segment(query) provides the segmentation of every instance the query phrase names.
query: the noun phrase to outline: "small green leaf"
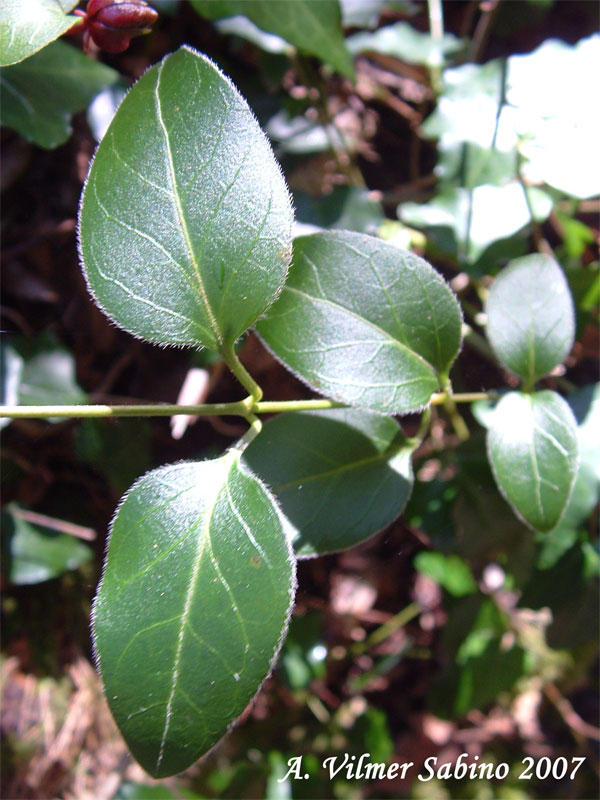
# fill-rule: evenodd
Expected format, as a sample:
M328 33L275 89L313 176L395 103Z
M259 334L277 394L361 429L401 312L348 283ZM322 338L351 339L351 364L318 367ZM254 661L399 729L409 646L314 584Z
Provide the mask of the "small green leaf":
M80 214L80 247L89 286L100 306L115 322L133 334L158 343L204 346L217 351L230 346L273 302L285 279L291 251L292 208L285 183L267 140L243 98L210 60L184 46L145 73L121 104L96 153L83 196Z
M491 289L486 304L487 322L487 336L498 358L525 381L526 387L531 388L536 380L545 375L562 362L571 350L574 336L574 313L572 300L566 279L560 267L551 257L541 254L534 254L512 261L497 277Z
M266 424L260 435L254 439L244 452L244 459L255 473L271 488L293 530L293 545L298 557L308 557L350 547L369 537L389 524L402 512L412 489L413 479L410 458L414 446L406 440L398 424L392 419L363 411L339 409L328 411L302 412L281 414Z
M316 390L346 403L387 413L406 412L426 406L458 353L461 337L461 312L454 296L440 275L419 257L381 240L357 233L337 231L297 238L294 243L294 262L286 285L278 301L257 327L266 344L289 369Z
M357 33L347 38L347 47L354 56L363 52L374 52L395 57L412 64L419 64L431 67L439 67L447 61L447 57L463 49L463 43L453 34L446 33L440 42L431 35L420 32L407 22L398 22L391 25L384 26L373 32L365 32Z
M43 335L35 339L18 337L2 347L2 404L24 405L82 404L87 402L88 396L78 384L76 378L76 366L74 356L52 337ZM58 421L58 418L51 418L51 422Z
M239 465L239 452L233 450L219 460L171 465L152 471L135 483L119 508L112 525L105 572L94 607L94 635L100 670L111 710L134 756L149 773L159 778L182 771L215 745L246 707L270 671L286 629L295 587L294 559L275 504L263 484Z
M11 503L2 514L2 533L3 569L10 582L19 585L37 584L57 577L67 571L74 570L91 560L93 552L89 547L74 536L31 523L15 513L17 506Z
M0 66L10 65L26 59L60 36L76 24L81 22L81 17L67 15L77 4L77 0L4 0L2 10L3 18L0 24Z
M278 35L301 51L316 56L347 77L354 79L354 69L352 59L346 47L341 24L341 12L338 0L265 0L192 0L192 5L199 14L212 20L241 14L246 16L262 30Z
M85 108L95 95L106 87L117 82L119 78L117 71L86 57L76 48L58 40L21 63L1 69L0 76L1 124L14 128L24 137L42 147L51 149L65 142L72 132L71 123L72 114Z
M478 588L468 564L462 559L455 555L445 555L439 552L422 551L416 556L414 564L417 571L428 576L454 596L458 597L476 592Z
M492 418L488 436L488 453L498 487L519 517L535 530L548 531L554 528L560 520L569 501L577 472L579 459L576 422L568 405L557 393L548 390L530 394L511 392L500 400Z

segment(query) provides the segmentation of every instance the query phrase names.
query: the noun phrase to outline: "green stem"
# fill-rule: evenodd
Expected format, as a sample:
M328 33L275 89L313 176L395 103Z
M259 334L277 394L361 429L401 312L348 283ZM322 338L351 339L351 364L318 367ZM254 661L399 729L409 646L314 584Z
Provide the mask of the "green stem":
M351 649L352 653L356 655L366 652L373 647L381 643L397 630L403 627L420 614L421 610L420 606L416 603L411 603L390 619L378 628L363 642L355 644Z
M180 414L200 416L224 416L229 415L246 417L248 413L248 405L246 401L197 405L162 404L116 405L74 405L0 406L0 417L17 418L95 418L118 417L156 417L171 416Z
M262 421L254 414L249 414L245 417L250 426L248 430L235 446L235 449L242 452L260 432L262 428Z
M253 401L253 405L261 400L263 395L262 389L256 382L245 368L235 352L233 345L224 345L220 353L229 368L239 382L249 393Z
M97 418L120 417L163 417L177 415L210 416L239 416L249 420L252 415L259 414L342 408L350 408L348 404L327 399L276 401L264 401L250 404L247 399L238 402L195 405L162 404L114 405L14 405L0 406L0 418L42 418ZM495 392L452 394L453 403L467 403L495 397ZM431 405L443 405L449 396L443 392L432 395Z

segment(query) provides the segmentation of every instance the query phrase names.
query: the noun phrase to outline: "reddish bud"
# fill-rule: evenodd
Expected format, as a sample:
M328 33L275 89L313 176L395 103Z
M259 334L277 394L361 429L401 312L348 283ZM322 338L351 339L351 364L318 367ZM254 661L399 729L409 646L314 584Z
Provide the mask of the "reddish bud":
M152 25L158 17L158 13L143 0L89 0L85 17L86 37L90 37L100 48L110 53L119 53L124 51L128 48L131 38L143 34L149 33Z

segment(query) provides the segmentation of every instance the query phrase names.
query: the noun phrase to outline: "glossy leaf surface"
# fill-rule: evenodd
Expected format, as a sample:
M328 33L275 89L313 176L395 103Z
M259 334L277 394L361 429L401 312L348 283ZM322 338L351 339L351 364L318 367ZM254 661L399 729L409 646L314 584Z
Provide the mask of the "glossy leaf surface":
M339 230L295 239L293 266L282 294L265 319L259 322L257 329L269 348L298 376L316 390L343 402L388 413L403 412L423 407L440 387L440 376L447 372L459 349L461 333L461 313L455 297L440 275L422 259L393 245L366 235Z
M576 422L568 405L557 393L548 390L530 394L511 392L501 399L492 417L488 435L488 454L499 489L519 516L532 528L542 531L549 531L557 525L569 501L577 472L579 458Z
M29 57L60 36L81 20L82 18L68 14L77 4L77 0L5 0L2 4L2 19L0 23L0 67L19 62Z
M2 514L2 551L3 571L10 582L19 585L37 584L57 577L67 571L74 570L91 560L93 556L92 549L74 536L32 523L15 513L16 506L10 503Z
M564 360L573 345L574 331L574 316L573 305L567 282L561 268L551 257L541 254L534 254L515 260L498 275L489 293L486 308L488 318L487 335L498 358L530 386L538 379L547 374Z
M252 698L269 672L287 625L295 585L294 564L290 544L270 495L259 481L239 466L239 453L234 450L218 460L170 465L141 477L126 496L113 521L104 575L94 607L94 637L108 702L127 744L141 765L156 778L181 772L216 744Z
M345 44L342 30L340 6L338 0L295 0L291 3L286 0L192 0L192 4L199 14L213 20L240 14L245 15L262 30L278 35L301 51L318 57L344 75L350 78L354 77L353 63Z
M66 141L72 132L71 123L72 114L85 108L96 94L119 79L116 71L83 55L80 50L59 40L49 45L39 52L22 62L2 69L0 75L1 123L13 128L24 137L38 145L48 149L56 147Z
M287 189L267 140L243 98L211 61L185 46L146 72L123 101L98 148L83 196L80 217L80 246L89 285L99 305L116 323L132 333L153 342L205 346L215 350L230 346L275 299L285 277L290 256L292 211Z
M353 409L338 409L329 411L299 412L282 414L269 421L244 452L244 459L253 471L270 487L294 532L293 545L298 556L306 557L348 548L367 538L390 523L402 512L412 489L413 479L410 457L414 445L407 442L398 424L392 419Z

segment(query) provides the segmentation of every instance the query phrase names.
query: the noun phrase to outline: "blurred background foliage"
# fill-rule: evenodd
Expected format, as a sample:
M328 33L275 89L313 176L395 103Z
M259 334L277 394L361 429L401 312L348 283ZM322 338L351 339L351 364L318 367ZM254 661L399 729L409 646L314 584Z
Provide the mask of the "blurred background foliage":
M76 207L89 160L127 88L145 69L184 42L206 53L233 79L267 132L293 192L298 232L341 227L380 236L428 257L459 295L465 314L465 346L452 374L455 391L502 390L516 381L498 367L485 340L484 300L492 277L512 259L532 251L554 252L566 274L576 307L577 342L565 365L544 382L566 395L580 425L581 463L573 497L559 526L549 534L534 534L516 519L496 488L486 459L484 433L493 403L479 402L457 419L435 411L430 435L415 454L416 486L403 518L368 542L344 553L299 563L299 599L278 667L238 727L202 762L178 778L154 782L133 763L109 716L94 669L88 630L90 604L99 576L107 525L120 496L138 475L167 461L218 454L244 427L218 418L192 425L193 420L2 421L2 619L2 797L9 798L421 798L585 798L596 796L598 784L598 584L597 513L599 473L598 317L599 107L594 93L600 61L597 4L583 0L452 0L205 1L154 0L159 18L152 32L118 55L81 51L81 34L73 33L2 71L3 402L22 404L145 401L219 402L238 397L236 383L212 354L160 349L134 340L109 325L90 301L78 267L75 237ZM343 753L418 765L403 781L328 780L321 761ZM251 334L240 345L241 358L272 400L306 397L306 389L274 362ZM511 766L505 781L415 780L426 757L452 763L461 754ZM519 780L523 757L586 758L576 777ZM306 781L283 780L289 759L302 754ZM418 418L403 419L406 435L416 434Z

